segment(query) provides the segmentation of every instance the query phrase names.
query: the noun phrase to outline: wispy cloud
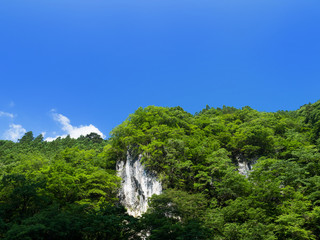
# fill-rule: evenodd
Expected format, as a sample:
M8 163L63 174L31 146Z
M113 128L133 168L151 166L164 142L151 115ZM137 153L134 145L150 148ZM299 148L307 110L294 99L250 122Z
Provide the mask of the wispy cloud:
M26 132L26 128L25 130L21 125L16 124L12 124L8 127L11 127L3 134L4 139L9 140L16 141L22 137Z
M14 114L6 112L0 111L0 117L5 117L14 118Z
M99 135L103 138L105 137L101 131L93 125L91 124L86 126L80 125L79 127L73 126L71 124L69 118L61 114L55 113L53 109L53 119L61 125L61 128L65 133L66 134L54 137L49 137L44 140L48 141L52 141L59 137L64 138L68 135L72 138L77 138L81 136L81 135L85 136L93 132L93 133L97 133Z

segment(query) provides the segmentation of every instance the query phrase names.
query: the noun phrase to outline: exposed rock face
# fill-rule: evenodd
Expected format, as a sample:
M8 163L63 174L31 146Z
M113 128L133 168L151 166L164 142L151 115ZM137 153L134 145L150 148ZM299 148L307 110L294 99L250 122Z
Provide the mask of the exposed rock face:
M122 185L121 189L119 193L120 202L126 207L129 214L135 217L140 216L147 211L148 205L148 199L154 194L160 195L162 191L162 186L160 182L156 178L155 174L145 169L141 162L141 154L134 159L128 150L126 160L120 161L117 164L117 173L122 179Z
M246 159L242 156L237 156L236 159L238 163L238 172L243 175L245 175L247 178L252 168L252 166L256 163L257 159L249 159L251 160Z
M247 162L238 162L238 172L241 174L246 176L247 178L251 169L251 165Z

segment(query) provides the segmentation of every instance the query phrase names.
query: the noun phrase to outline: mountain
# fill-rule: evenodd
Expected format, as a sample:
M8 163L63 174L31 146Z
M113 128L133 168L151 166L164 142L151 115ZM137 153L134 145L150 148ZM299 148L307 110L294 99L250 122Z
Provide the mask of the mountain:
M18 142L0 140L0 238L5 239L276 239L320 239L320 102L304 105L295 111L260 112L249 107L238 109L232 107L212 108L208 106L194 115L185 111L180 107L169 108L152 106L137 109L127 120L113 129L108 140L92 135L73 139L69 137L45 143L41 135L35 138L30 131Z

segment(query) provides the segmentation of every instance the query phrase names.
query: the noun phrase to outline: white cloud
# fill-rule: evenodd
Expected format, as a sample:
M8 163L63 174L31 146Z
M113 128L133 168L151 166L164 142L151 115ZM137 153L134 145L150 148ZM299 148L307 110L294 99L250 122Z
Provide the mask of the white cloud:
M61 124L62 128L62 129L66 134L54 137L49 137L44 140L48 141L52 141L59 137L64 138L68 135L70 135L71 138L77 138L81 136L81 135L85 136L93 132L99 135L103 138L105 137L101 131L97 128L91 124L86 126L80 125L79 127L73 126L71 124L69 119L65 116L61 114L55 113L53 109L53 119Z
M4 116L5 117L14 118L14 115L13 114L1 111L0 112L0 117Z
M56 140L59 136L55 137L48 137L44 140L50 142ZM60 135L60 137L61 137L61 136ZM64 137L65 137L65 136L64 135Z
M9 140L16 141L22 137L26 132L26 128L25 130L21 125L16 124L12 124L8 127L10 127L3 135L6 140Z

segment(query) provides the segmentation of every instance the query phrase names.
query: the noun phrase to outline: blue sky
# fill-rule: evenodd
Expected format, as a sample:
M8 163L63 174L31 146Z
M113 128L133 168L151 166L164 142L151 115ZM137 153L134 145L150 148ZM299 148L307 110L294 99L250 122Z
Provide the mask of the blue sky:
M199 111L207 105L218 107L226 105L240 108L247 105L261 111L294 110L305 103L314 102L320 99L320 2L316 0L301 1L283 0L228 0L224 1L204 0L59 0L52 1L34 0L6 0L0 2L0 139L17 139L26 131L33 131L35 135L45 132L45 137L53 137L95 130L107 136L112 129L123 121L140 106L180 106L192 113Z

